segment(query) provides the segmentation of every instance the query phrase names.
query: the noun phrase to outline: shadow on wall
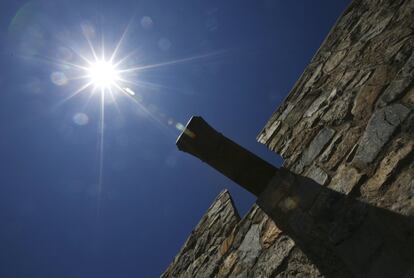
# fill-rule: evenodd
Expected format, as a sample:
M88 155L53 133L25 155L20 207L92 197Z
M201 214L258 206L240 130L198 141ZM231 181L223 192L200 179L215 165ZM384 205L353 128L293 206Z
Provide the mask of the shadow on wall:
M414 219L363 202L351 196L340 193L319 184L311 179L295 174L284 168L280 170L213 129L202 117L195 116L188 122L184 131L177 140L177 146L180 150L194 155L258 197L257 204L275 223L282 230L291 237L325 276L334 277L414 277L414 257L411 253L414 249Z
M288 234L319 269L321 273L328 277L414 277L414 217L408 217L380 208L368 204L323 186L308 178L293 173L285 169L280 169L263 192L258 197L257 204L282 230Z

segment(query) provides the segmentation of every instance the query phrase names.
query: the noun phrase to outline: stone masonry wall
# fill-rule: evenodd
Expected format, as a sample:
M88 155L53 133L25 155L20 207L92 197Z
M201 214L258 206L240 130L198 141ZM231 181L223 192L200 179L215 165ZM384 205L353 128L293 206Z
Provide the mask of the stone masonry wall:
M234 206L231 198L227 190L221 192L193 231L172 263L161 277L192 277L201 276L208 277L213 276L216 271L215 266L220 262L221 258L222 246L225 239L233 230L236 225L240 220L238 213Z
M261 143L265 144L272 150L282 155L285 167L299 174L305 175L322 184L346 194L353 194L370 203L406 215L414 215L413 182L413 159L412 152L414 141L413 133L414 127L413 117L414 99L413 77L414 73L414 0L392 1L354 1L335 26L283 104L273 115L258 138Z
M388 210L411 219L414 215L414 165L413 161L414 129L414 0L396 1L363 0L353 2L334 27L284 102L274 114L258 137L259 141L284 157L284 167L296 173L311 178L320 184L373 206ZM366 269L374 268L383 260L380 246L372 246L369 261L361 262ZM394 273L381 273L380 277L400 277ZM413 237L411 229L408 236Z
M306 176L322 185L376 207L382 208L407 217L414 217L414 112L414 0L355 0L342 15L284 102L272 116L257 140L284 157L284 167L298 174ZM221 220L211 227L211 208L203 218L163 277L315 277L323 276L318 269L291 239L280 230L256 204L240 222L234 208L228 202L216 203L211 207L220 206L219 211L233 211L231 217L217 217ZM381 263L381 246L373 246L371 259L365 263L367 268ZM229 199L228 192L217 197Z
M316 267L312 265L300 249L296 247L292 239L282 233L270 219L255 204L241 221L234 207L228 192L224 191L217 198L189 237L184 245L171 264L161 277L239 277L249 273L251 277L269 277L277 272L281 276L301 274L314 277L318 276L319 272Z

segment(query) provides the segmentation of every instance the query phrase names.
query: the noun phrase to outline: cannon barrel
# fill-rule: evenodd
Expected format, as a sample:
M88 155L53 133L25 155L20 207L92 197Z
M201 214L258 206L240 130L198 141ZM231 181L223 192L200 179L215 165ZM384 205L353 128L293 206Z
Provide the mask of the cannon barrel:
M254 154L237 144L214 129L201 117L197 116L193 116L189 121L182 133L177 139L176 144L179 150L186 152L195 156L204 162L208 164L253 194L259 196L265 189L272 178L277 173L278 169Z

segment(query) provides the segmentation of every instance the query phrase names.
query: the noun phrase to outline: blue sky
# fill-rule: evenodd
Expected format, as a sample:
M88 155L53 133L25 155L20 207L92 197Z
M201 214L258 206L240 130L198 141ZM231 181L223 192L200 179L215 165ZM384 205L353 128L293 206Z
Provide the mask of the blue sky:
M176 149L175 140L180 132L176 127L187 122L192 115L201 115L216 129L275 165L281 165L281 159L256 142L255 138L270 116L292 87L349 1L280 1L276 0L178 1L103 1L55 0L33 1L3 0L0 5L0 131L0 277L157 277L165 269L218 193L225 188L229 189L241 214L246 213L254 201L254 197L198 160ZM91 96L90 88L63 102L86 81L77 79L76 69L62 62L81 63L78 54L92 57L84 33L91 34L93 43L98 49L102 40L107 50L112 50L127 26L119 57L135 51L125 62L126 67L158 64L198 56L194 59L135 72L127 77L136 83L127 85L138 95L140 106L121 93L114 93L114 100L106 97L103 145L101 149L100 117L101 111L99 92Z

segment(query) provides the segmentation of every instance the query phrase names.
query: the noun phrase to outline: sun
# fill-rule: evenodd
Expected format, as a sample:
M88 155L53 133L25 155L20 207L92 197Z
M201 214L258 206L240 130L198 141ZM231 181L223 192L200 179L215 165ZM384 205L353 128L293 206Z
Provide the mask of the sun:
M116 68L116 66L109 61L99 60L91 64L87 70L88 76L92 85L96 88L107 89L113 86L117 86L117 82L121 80L120 76L120 72Z
M166 67L208 58L224 52L222 51L195 56L186 57L169 61L149 64L135 64L143 55L137 50L121 55L122 45L129 27L128 25L111 51L108 51L108 45L104 45L103 35L101 35L101 46L92 44L100 39L96 37L95 29L90 25L82 25L81 29L87 44L89 47L89 51L77 51L76 48L68 48L67 52L75 54L76 60L70 55L66 55L64 60L51 58L47 58L47 60L64 68L71 71L77 71L71 79L67 78L65 72L53 72L51 76L52 82L59 86L67 85L70 80L78 80L80 86L59 102L58 106L83 93L89 93L89 97L83 109L85 109L87 105L94 96L98 95L95 99L99 100L100 112L98 126L99 175L97 185L98 197L102 189L104 164L105 110L107 102L115 105L117 111L120 112L117 100L118 97L127 97L147 116L162 127L166 127L171 126L183 132L185 128L183 124L152 107L157 107L146 102L139 89L148 90L156 89L157 91L164 86L160 84L142 80L139 73L163 67ZM82 112L75 115L74 119L75 123L81 125L89 119L86 114ZM99 215L99 197L97 210Z

